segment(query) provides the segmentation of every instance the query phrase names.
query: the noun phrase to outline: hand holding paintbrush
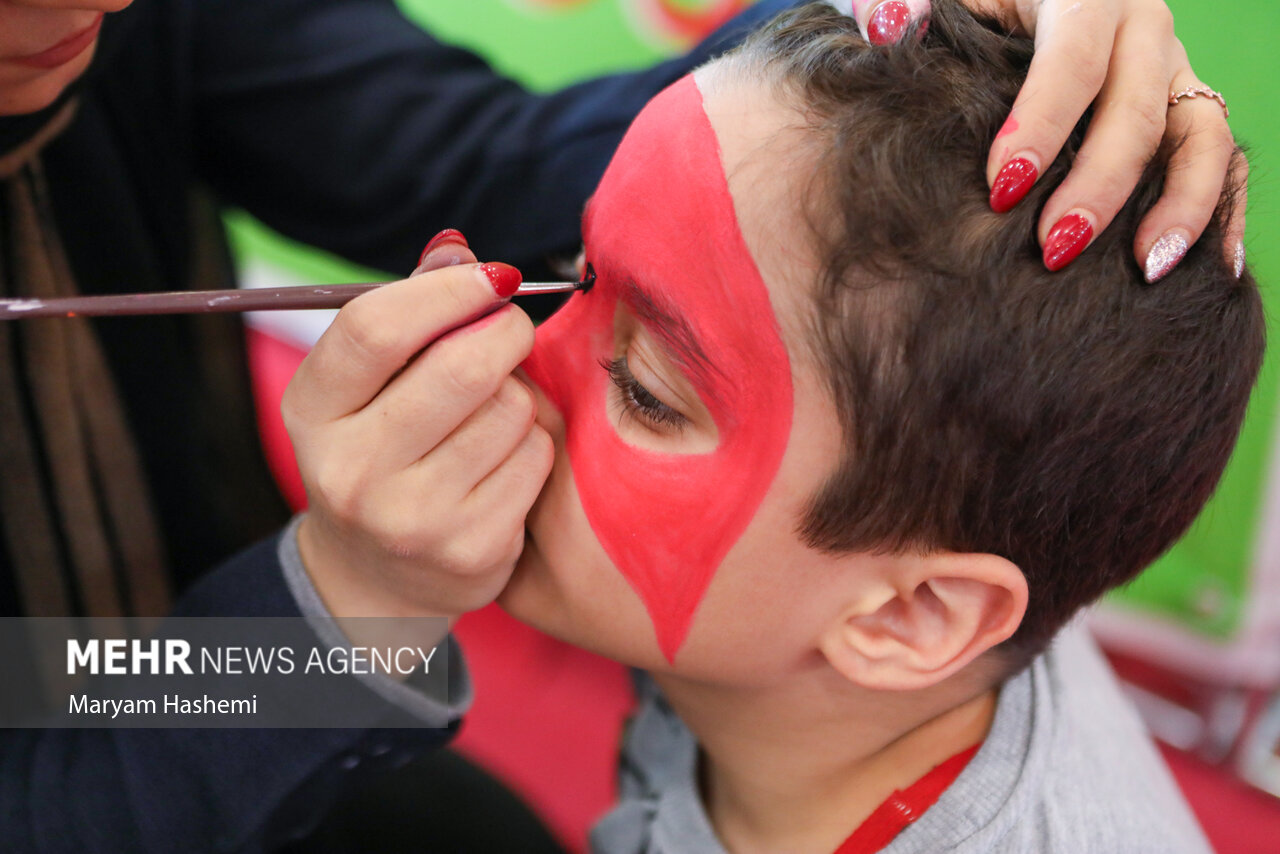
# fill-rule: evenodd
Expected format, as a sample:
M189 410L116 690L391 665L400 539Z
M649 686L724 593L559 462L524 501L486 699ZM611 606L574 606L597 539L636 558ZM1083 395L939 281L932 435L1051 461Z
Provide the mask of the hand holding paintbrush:
M523 311L507 302L520 283L518 271L502 264L477 265L464 243L439 243L429 248L415 277L371 292L342 310L300 367L284 397L282 409L308 495L309 512L299 530L299 547L317 590L335 616L430 615L453 618L489 602L504 588L523 545L524 519L551 469L552 445L549 435L535 423L535 397L513 372L533 347L533 325Z

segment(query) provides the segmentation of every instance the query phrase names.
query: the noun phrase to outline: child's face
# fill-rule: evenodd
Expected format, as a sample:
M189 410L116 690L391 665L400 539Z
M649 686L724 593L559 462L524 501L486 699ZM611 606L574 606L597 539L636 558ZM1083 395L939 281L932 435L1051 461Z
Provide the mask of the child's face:
M586 258L598 272L598 284L542 327L526 373L539 390L539 421L557 441L556 464L528 523L527 547L501 603L517 616L566 640L651 669L678 657L680 669L733 678L758 679L791 665L840 605L818 594L835 564L802 544L795 532L798 519L837 458L841 437L830 398L803 344L809 287L817 271L793 189L804 182L804 158L796 156L795 114L743 83L715 85L706 100L689 78L654 100L628 135L587 211Z

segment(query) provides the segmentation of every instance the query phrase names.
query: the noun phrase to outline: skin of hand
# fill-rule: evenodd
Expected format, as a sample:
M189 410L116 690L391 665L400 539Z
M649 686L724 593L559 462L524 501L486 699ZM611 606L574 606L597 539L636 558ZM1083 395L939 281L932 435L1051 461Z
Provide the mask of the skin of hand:
M1041 167L1055 158L1077 121L1092 103L1096 109L1070 174L1045 205L1037 230L1049 269L1069 264L1109 224L1129 196L1151 156L1164 138L1186 139L1172 161L1163 195L1142 221L1134 238L1134 256L1152 282L1169 271L1202 233L1228 180L1238 188L1223 249L1226 260L1240 272L1245 224L1247 162L1238 153L1222 107L1208 97L1190 98L1170 107L1169 94L1206 85L1196 76L1174 31L1172 14L1163 0L961 0L973 12L989 14L1004 22L1010 31L1034 37L1037 49L1027 79L990 153L987 171L994 209L1002 212L1015 206L1038 177ZM833 5L855 17L864 35L873 43L895 42L907 32L912 21L928 19L930 0L834 0Z
M533 393L511 373L533 347L534 327L525 313L509 303L492 312L519 283L518 273L504 265L478 265L459 234L432 242L415 276L362 296L344 308L301 366L283 398L282 410L308 494L309 510L297 534L303 561L325 605L336 617L455 617L491 602L503 588L523 547L525 518L550 471L553 450L550 436L536 424Z

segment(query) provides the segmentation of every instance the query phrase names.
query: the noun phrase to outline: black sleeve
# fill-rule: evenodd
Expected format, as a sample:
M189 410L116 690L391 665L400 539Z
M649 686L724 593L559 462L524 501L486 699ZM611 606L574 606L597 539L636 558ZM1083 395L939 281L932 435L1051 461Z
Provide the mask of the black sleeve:
M579 243L580 212L630 122L651 96L701 62L732 44L750 27L792 4L795 0L766 0L744 13L688 55L644 71L598 78L551 94L535 94L498 75L475 54L443 44L407 21L388 0L194 0L194 121L199 170L228 201L241 205L281 233L377 268L407 273L430 236L445 227L461 228L480 257L523 265L526 275L541 270L549 255L575 253Z
M445 743L453 730L427 729L70 729L7 731L0 741L0 850L7 852L101 852L105 854L171 854L175 852L260 852L311 829L337 795L361 779ZM283 579L274 539L251 548L210 574L183 598L174 613L180 616L300 616ZM353 690L364 690L353 677Z

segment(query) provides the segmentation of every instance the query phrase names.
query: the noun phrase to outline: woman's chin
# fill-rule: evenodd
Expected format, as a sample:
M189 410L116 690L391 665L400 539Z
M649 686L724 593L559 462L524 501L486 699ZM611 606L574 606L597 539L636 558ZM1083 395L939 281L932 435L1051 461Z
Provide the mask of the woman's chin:
M13 88L0 94L0 117L25 115L41 111L53 104L66 87L49 81L39 80L23 86Z
M80 55L60 66L34 74L29 79L10 82L0 79L0 116L15 116L39 112L53 104L62 94L90 66L96 44Z

